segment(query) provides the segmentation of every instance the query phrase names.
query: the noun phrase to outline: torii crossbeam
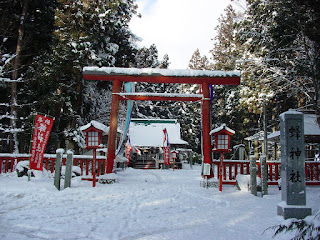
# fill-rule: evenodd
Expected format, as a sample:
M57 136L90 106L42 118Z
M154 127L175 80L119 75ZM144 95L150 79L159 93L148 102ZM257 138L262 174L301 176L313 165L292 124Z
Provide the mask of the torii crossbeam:
M83 78L86 80L92 80L113 81L113 89L110 118L110 126L108 142L107 162L106 167L106 173L112 173L115 156L115 146L118 114L119 110L119 103L120 99L129 100L174 101L202 101L202 122L203 162L212 165L210 130L210 96L209 85L240 85L240 72L228 71L189 70L152 69L121 68L109 67L85 67L83 70ZM184 94L174 94L148 93L136 93L132 94L124 93L120 93L122 82L138 82L161 83L201 84L202 88L202 94L192 94L188 95ZM205 177L211 178L213 175L212 170L210 174Z

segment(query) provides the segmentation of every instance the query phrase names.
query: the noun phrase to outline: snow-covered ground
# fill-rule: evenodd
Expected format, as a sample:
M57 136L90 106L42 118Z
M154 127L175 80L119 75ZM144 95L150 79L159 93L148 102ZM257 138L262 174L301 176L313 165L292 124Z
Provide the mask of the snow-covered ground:
M144 239L149 240L156 239L185 240L212 239L216 240L223 239L245 240L272 239L273 231L263 231L267 228L282 222L283 218L276 215L276 206L280 201L280 192L276 186L269 187L269 195L262 197L255 197L248 192L240 191L233 186L224 186L222 194L215 188L204 189L200 187L200 167L196 166L192 170L187 166L181 170L138 170L129 168L118 173L119 181L113 184L97 184L96 188L92 188L92 183L74 177L71 188L59 191L54 187L52 178L33 178L29 183L25 177L17 178L15 173L0 175L0 240L46 239L73 240ZM307 205L313 208L313 214L319 210L320 194L320 187L307 187ZM294 233L283 234L274 239L290 239Z

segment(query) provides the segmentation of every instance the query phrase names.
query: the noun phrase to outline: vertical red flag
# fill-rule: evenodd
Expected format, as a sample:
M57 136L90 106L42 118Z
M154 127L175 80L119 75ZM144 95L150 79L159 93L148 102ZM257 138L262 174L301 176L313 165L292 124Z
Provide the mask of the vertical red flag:
M36 115L35 118L33 132L32 138L32 142L30 156L30 169L39 170L43 171L43 156L48 140L53 123L53 119L46 116L38 115Z
M168 147L163 147L164 153L164 163L165 165L169 165L170 163L170 147L166 146Z
M169 142L168 133L166 129L166 128L163 129L164 137L163 143L164 157L164 164L166 165L170 165L170 147Z
M165 127L163 130L164 135L163 146L169 146L169 142L168 133Z
M125 156L128 160L128 164L127 162L128 166L130 164L131 156L132 146L128 145L126 145L125 152Z

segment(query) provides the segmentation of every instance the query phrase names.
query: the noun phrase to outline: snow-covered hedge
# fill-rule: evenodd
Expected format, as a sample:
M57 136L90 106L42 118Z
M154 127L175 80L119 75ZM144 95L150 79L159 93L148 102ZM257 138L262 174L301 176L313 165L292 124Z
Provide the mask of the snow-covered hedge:
M248 175L238 174L236 177L236 181L238 188L242 191L249 191L251 189L250 182L250 175ZM261 178L257 177L257 186L260 186L261 184Z
M31 177L41 178L44 177L49 177L51 173L44 168L43 167L43 171L31 170L30 170L29 166L29 162L28 160L26 161L20 161L16 166L16 170L18 177L28 176L28 171L31 171ZM80 176L81 174L81 168L77 166L72 166L72 177ZM66 167L67 166L62 166L61 170L61 174L62 178L64 178Z
M40 178L46 177L47 179L49 176L49 172L44 168L43 167L43 171L34 170L30 170L29 165L30 162L28 160L26 161L22 161L18 162L16 166L16 170L18 177L28 176L28 171L30 171L31 177Z

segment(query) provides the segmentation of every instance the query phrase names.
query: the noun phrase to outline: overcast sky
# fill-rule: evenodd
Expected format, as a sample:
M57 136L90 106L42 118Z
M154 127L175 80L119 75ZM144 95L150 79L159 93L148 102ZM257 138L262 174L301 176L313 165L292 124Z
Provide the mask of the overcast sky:
M217 20L231 1L229 0L137 0L139 8L138 12L142 14L142 18L135 17L131 22L130 26L134 34L135 34L143 40L139 44L140 47L150 47L151 44L156 44L159 52L159 59L161 60L164 54L167 53L171 63L169 68L174 69L187 69L189 61L194 51L199 48L201 55L206 55L210 58L209 50L213 48L213 43L212 39L215 34L214 27L218 24Z

